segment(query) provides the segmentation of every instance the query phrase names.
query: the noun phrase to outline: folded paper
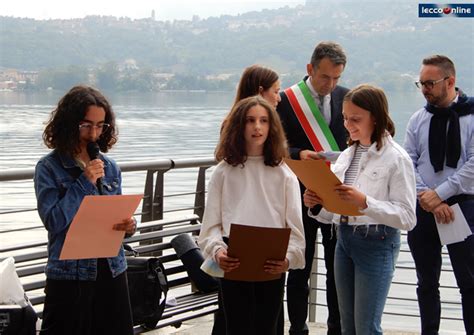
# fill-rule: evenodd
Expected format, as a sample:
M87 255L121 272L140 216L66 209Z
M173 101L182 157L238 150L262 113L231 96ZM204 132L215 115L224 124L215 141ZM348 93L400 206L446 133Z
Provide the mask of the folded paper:
M436 219L436 224L441 244L446 245L464 241L466 238L472 234L472 232L462 211L458 203L451 206L454 213L454 221L447 224L438 223Z

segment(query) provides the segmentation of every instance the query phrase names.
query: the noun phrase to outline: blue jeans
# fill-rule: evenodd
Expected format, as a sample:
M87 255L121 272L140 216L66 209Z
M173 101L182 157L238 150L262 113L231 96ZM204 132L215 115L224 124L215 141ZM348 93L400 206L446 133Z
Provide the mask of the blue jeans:
M339 225L334 263L336 287L341 318L342 334L354 334L361 335L382 334L381 319L394 271L400 248L400 230L383 225L357 226Z
M442 248L433 215L425 211L417 204L417 226L408 233L408 243L416 266L418 282L417 293L421 319L421 334L426 335L435 335L439 333L441 310L439 284L442 261ZM460 289L463 313L463 318L466 334L474 334L474 235L470 235L465 241L448 245L447 248L457 284ZM465 217L474 233L474 200L459 203Z

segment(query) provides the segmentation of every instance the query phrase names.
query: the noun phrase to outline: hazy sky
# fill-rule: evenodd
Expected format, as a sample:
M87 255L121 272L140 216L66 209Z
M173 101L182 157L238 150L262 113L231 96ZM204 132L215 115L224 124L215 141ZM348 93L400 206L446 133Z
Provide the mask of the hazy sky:
M203 18L225 14L235 15L241 13L254 10L269 9L304 4L305 0L207 0L114 0L83 0L79 1L59 0L3 0L0 9L0 16L26 17L39 19L74 18L82 18L88 15L110 15L118 17L125 16L133 19L150 17L152 10L155 10L155 18L158 20L191 19L194 14Z

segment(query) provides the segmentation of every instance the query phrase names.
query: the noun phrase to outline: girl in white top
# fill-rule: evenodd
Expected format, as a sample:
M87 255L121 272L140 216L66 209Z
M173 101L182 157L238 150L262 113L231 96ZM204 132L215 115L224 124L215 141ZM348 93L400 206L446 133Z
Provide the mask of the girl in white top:
M282 307L285 277L283 274L290 268L295 269L304 267L304 237L299 196L299 185L296 177L282 160L287 154L285 136L277 112L262 97L254 96L242 100L235 105L227 117L222 130L220 141L216 150L216 159L220 162L215 169L210 180L208 198L201 231L198 242L205 256L213 258L226 273L239 267L239 260L227 256L227 239L229 235L231 223L253 226L291 229L290 239L285 260L267 260L263 270L271 274L282 274L280 279L260 282L246 282L221 279L221 290L225 315L227 334L276 334L278 316Z
M335 188L335 192L343 199L357 206L363 216L346 217L328 212L323 208L316 218L321 222L338 224L334 266L337 295L341 319L342 334L382 334L381 319L386 299L390 286L400 246L400 229L411 230L416 224L415 208L416 200L415 175L412 163L406 151L393 140L394 125L388 114L388 104L384 93L381 89L368 85L361 85L346 93L343 104L344 125L350 134L349 147L343 151L331 169L343 183ZM314 191L306 190L304 196L304 204L310 208L318 204L325 205Z

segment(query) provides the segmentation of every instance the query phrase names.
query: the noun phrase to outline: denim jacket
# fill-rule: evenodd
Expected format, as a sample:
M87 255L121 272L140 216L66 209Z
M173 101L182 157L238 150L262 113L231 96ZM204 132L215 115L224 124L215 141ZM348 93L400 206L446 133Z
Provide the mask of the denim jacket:
M34 186L37 199L38 212L43 223L48 232L48 260L45 271L47 278L59 280L95 280L97 275L97 259L65 260L58 260L69 227L85 195L98 195L98 189L85 176L75 160L55 150L40 159L35 168ZM103 187L103 193L107 195L121 195L121 173L116 163L105 155L100 155L100 159L104 162L105 175L102 179ZM122 247L117 257L107 259L113 277L117 276L126 270L126 261ZM84 248L87 248L87 241L84 241Z

